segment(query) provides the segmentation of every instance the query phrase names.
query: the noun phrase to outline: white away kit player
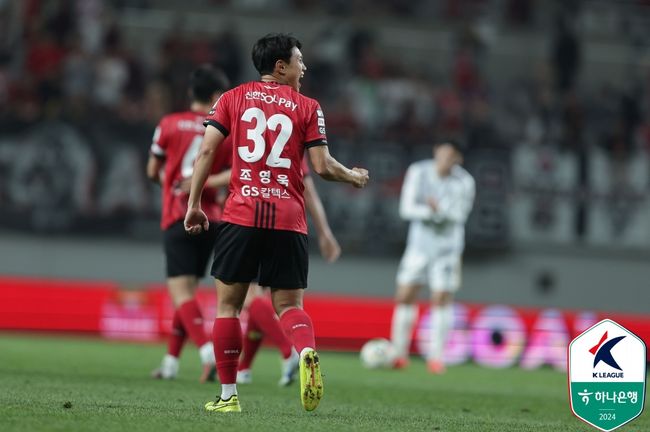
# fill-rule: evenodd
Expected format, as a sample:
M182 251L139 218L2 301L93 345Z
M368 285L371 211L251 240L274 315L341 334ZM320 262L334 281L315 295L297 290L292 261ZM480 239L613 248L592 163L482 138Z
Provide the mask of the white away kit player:
M473 205L475 193L475 183L473 177L460 166L463 160L461 149L455 141L445 141L433 146L433 159L421 160L410 165L406 174L400 197L400 216L410 222L406 247L398 269L397 278L396 303L392 317L391 337L396 353L395 368L402 368L408 365L408 355L414 326L418 313L416 301L419 290L422 286L428 286L431 292L432 329L427 360L429 370L433 373L444 373L443 350L448 333L453 324L453 297L461 282L461 259L464 246L465 223Z

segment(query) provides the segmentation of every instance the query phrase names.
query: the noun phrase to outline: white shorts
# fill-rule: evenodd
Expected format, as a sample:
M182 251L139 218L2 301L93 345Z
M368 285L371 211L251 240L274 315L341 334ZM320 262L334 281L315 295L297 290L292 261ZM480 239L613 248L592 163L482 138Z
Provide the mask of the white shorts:
M456 252L432 253L427 253L412 249L407 249L402 257L396 277L397 283L401 285L428 285L432 292L456 292L459 288L461 284L461 255Z

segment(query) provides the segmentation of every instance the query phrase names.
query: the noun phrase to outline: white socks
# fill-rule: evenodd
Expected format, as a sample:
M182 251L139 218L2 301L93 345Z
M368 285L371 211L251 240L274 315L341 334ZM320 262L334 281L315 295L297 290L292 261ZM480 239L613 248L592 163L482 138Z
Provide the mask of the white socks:
M408 357L413 327L418 313L418 309L417 305L411 304L398 303L394 309L391 326L391 341L396 353L397 358L403 358Z
M278 383L279 386L288 386L293 382L295 374L299 367L300 356L294 348L291 349L291 355L287 359L283 359L282 362L281 377Z
M169 354L165 354L162 361L160 369L160 373L163 379L170 379L174 378L178 375L179 367L179 359Z
M283 375L291 372L291 370L295 369L296 366L299 362L300 357L295 348L292 348L290 356L287 358L282 360L282 371Z
M307 352L314 351L314 349L310 347L306 347L302 349L300 353L300 358L303 358Z
M199 348L199 354L200 360L203 365L215 365L215 358L213 346L213 342L207 342Z
M453 327L453 305L452 303L437 307L431 309L432 316L429 348L427 360L443 361L443 355L445 346L450 329Z
M236 384L222 384L222 388L220 396L221 400L226 400L230 399L233 395L237 395L237 389Z

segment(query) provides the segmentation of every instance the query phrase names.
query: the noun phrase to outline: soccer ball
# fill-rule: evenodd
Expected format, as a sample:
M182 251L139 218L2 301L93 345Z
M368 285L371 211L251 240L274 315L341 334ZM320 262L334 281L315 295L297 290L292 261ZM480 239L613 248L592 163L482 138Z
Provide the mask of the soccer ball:
M360 352L360 358L363 366L370 369L382 368L386 368L391 366L395 358L395 352L391 342L383 338L376 338L370 340L363 345Z

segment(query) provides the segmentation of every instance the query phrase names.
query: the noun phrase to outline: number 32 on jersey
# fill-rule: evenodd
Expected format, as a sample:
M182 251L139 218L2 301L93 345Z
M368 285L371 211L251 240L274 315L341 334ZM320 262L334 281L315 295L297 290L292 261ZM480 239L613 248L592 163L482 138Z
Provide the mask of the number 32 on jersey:
M284 114L278 113L274 114L267 119L264 112L260 109L255 107L250 107L242 115L241 120L250 123L255 122L255 126L247 130L247 139L255 143L252 152L248 146L238 146L238 154L245 162L253 163L258 161L265 155L266 145L263 134L267 130L276 131L279 129L277 137L265 162L267 166L279 168L291 168L291 159L281 157L282 152L291 135L293 129L293 125L290 118Z

